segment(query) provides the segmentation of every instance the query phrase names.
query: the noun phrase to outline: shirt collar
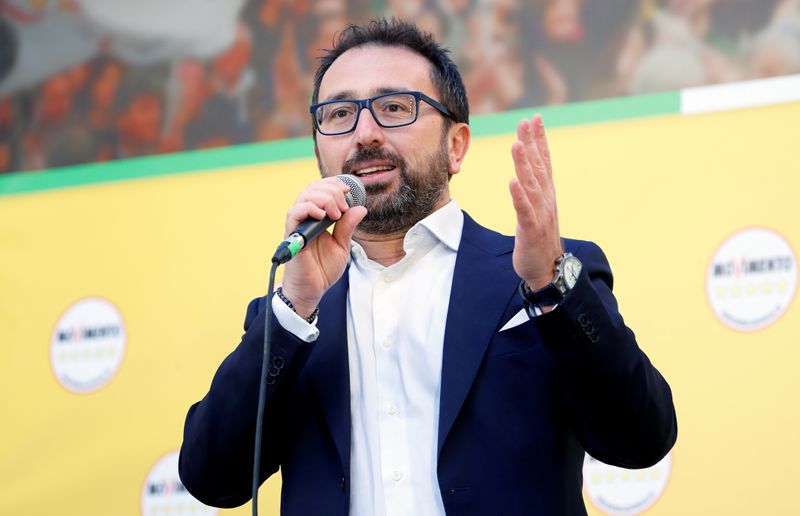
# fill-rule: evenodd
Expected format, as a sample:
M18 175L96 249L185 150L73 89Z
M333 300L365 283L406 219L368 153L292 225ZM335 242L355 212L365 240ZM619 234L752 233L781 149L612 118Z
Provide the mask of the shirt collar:
M446 205L431 214L416 224L408 233L416 232L423 228L427 229L434 237L453 251L457 253L461 238L463 227L463 213L456 201L451 199Z
M408 250L410 239L417 235L422 235L440 242L454 252L458 251L463 229L464 215L456 201L451 199L448 203L423 219L413 226L406 234L404 242L404 249ZM365 260L367 259L362 247L356 241L351 241L351 256L357 259Z

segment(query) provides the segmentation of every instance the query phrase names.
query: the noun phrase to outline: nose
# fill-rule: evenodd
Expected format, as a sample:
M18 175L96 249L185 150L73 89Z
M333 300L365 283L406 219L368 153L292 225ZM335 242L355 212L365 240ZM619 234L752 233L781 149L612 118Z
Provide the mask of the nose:
M384 136L383 129L377 122L369 109L365 108L360 110L357 122L353 132L355 144L359 147L378 147L384 143Z

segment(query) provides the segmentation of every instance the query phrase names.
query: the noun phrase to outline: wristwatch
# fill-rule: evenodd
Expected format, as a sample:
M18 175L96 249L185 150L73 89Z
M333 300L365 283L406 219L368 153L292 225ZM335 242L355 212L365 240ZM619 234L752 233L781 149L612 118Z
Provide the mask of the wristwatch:
M538 315L533 313L532 307L540 308L555 305L561 302L568 292L573 288L576 283L582 268L582 264L579 259L570 253L564 253L556 260L555 275L552 282L543 288L533 291L523 279L520 283L519 292L523 299L523 302L529 314Z

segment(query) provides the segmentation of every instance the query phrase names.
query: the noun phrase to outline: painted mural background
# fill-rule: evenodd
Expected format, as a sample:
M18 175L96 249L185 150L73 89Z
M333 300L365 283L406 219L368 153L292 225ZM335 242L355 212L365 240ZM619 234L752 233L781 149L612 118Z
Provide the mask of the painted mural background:
M37 170L100 161L310 135L308 107L316 58L344 25L384 15L413 19L449 47L463 74L473 115L525 107L549 105L780 75L800 73L800 10L797 0L303 0L227 0L221 3L196 0L1 0L0 5L0 172Z

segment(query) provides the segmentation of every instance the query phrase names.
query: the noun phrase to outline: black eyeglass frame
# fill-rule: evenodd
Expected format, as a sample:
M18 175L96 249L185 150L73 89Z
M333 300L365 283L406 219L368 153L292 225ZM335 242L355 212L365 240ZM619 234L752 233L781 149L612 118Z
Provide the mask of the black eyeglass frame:
M420 100L424 101L439 111L450 119L455 120L449 111L444 105L423 93L418 91L396 91L394 92L386 93L366 99L337 99L314 104L310 106L309 110L315 128L321 135L331 136L347 134L353 131L358 123L359 116L355 116L353 124L348 130L335 132L325 132L321 130L316 115L317 109L325 105L344 102L349 102L357 105L359 114L364 109L368 109L376 122L380 127L387 128L396 128L408 126L416 122L418 118ZM397 125L386 125L381 122L373 110L372 103L381 98L401 94L411 95L415 100L415 109L413 119L408 122Z

